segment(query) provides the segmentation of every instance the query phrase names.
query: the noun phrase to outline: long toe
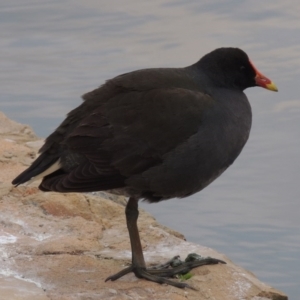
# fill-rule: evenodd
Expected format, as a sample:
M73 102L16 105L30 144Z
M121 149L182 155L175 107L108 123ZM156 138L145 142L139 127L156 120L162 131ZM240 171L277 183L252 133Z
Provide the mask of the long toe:
M179 265L175 267L169 268L165 268L166 263L165 265L159 265L164 267L158 268L160 267L153 267L146 270L152 275L158 276L161 277L168 277L170 278L175 276L178 275L186 274L187 273L194 268L199 267L205 265L217 264L221 263L222 264L226 264L226 262L225 261L209 257L205 257L207 258L202 258L197 260L185 262L183 262Z
M134 272L135 273L137 277L146 279L146 280L154 282L161 284L165 284L173 286L179 288L187 288L194 289L194 288L187 284L182 282L174 281L168 279L164 277L154 275L149 273L148 270L140 269L135 269Z
M128 267L115 274L110 276L106 278L105 282L110 281L108 280L114 281L133 271L133 266L129 266L131 267Z

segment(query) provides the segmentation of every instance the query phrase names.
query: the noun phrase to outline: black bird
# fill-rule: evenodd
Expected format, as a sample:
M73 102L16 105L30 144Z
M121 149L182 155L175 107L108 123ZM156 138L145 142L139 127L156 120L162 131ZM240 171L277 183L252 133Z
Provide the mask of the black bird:
M253 66L246 53L237 48L219 48L202 57L196 64L183 68L160 68L139 70L121 75L109 80L105 84L83 96L83 103L69 113L64 121L46 140L40 151L40 155L30 167L12 181L15 186L35 179L43 178L39 188L43 191L70 192L86 192L108 190L114 190L130 197L125 211L132 252L132 265L118 273L107 278L107 280L115 280L132 271L138 277L160 283L165 283L178 287L189 287L184 283L175 282L166 278L183 271L181 266L170 271L147 269L145 263L137 226L138 210L138 200L144 199L150 202L157 202L176 197L182 198L193 194L203 189L224 172L234 161L240 153L248 138L251 126L251 107L243 90L250 87L260 86L277 92L275 84L265 77ZM208 259L204 262L186 264L185 268L189 269L202 264L210 264L222 262L216 259Z

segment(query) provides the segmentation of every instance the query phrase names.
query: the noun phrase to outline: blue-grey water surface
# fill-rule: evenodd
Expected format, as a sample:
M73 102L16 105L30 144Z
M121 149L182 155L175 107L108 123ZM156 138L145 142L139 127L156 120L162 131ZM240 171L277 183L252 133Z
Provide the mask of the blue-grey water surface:
M237 46L245 50L259 70L277 84L279 92L275 93L259 88L246 90L253 109L253 126L250 139L237 161L216 181L203 191L186 199L175 199L152 205L142 204L143 208L150 212L162 223L183 233L189 241L212 247L226 254L235 262L252 271L263 281L287 293L290 299L297 299L300 292L300 157L299 153L300 145L300 2L296 0L234 1L163 0L143 1L88 0L84 1L56 0L13 0L0 2L0 110L16 121L29 124L39 136L46 137L63 119L66 113L81 102L80 95L95 88L109 78L134 69L150 67L178 67L192 64L209 51L222 46Z

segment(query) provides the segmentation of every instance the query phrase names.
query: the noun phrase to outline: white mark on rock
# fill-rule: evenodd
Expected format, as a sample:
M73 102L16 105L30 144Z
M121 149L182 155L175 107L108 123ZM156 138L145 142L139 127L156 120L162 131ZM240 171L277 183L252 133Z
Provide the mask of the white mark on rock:
M17 241L17 237L8 233L2 232L0 232L0 244L4 245L5 244L11 244L16 242Z

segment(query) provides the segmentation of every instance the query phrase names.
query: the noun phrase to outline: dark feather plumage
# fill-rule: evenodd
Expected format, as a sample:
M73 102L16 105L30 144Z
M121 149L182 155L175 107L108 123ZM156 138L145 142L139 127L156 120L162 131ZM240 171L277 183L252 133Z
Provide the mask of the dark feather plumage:
M222 173L237 157L248 138L251 125L251 110L247 99L242 90L248 86L255 86L255 72L249 64L247 55L239 49L223 48L204 56L198 63L185 68L171 69L145 69L121 75L108 81L101 87L84 95L82 104L70 112L65 120L47 139L40 151L41 155L31 166L12 182L16 185L23 183L46 170L58 160L62 168L44 177L40 187L44 191L74 192L118 189L128 195L155 201L176 197L184 197L202 189ZM246 70L240 71L240 65L246 66Z

